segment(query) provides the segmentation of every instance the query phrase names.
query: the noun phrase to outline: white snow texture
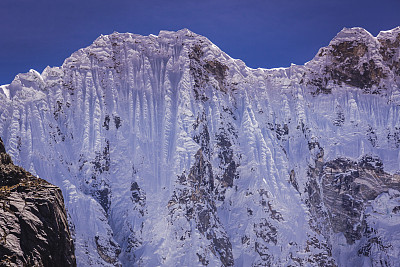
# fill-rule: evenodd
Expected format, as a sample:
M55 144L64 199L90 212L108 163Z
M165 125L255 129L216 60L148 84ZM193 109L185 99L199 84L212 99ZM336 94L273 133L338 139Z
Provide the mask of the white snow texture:
M309 62L302 66L274 69L251 69L240 60L232 59L206 38L185 29L176 32L162 31L157 35L143 36L127 33L115 33L99 37L93 44L74 53L59 67L47 67L41 74L34 70L16 76L12 84L0 86L0 134L14 163L62 188L75 246L78 266L340 266L396 266L400 261L400 116L400 28L382 32L376 38L361 28L345 28ZM311 175L322 165L339 158L346 158L356 162L366 155L379 159L383 167L382 173L393 180L391 186L365 202L360 210L361 236L349 241L342 232L330 227L335 215L322 200L317 208L327 213L327 219L319 220L314 211L310 185L314 180L321 189L323 178ZM366 233L368 229L374 233L375 240Z

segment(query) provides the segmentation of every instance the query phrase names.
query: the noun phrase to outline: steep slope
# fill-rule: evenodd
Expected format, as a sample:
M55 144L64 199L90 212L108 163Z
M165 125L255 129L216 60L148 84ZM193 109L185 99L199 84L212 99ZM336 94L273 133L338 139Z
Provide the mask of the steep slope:
M244 266L254 265L295 266L345 266L369 264L394 266L399 259L400 220L398 210L399 202L400 138L399 97L400 27L373 37L361 27L343 30L309 62L303 66L275 69L250 69L241 61L230 58L206 38L185 30L146 36L116 33L100 37L90 46L74 53L61 67L47 68L40 74L35 71L18 75L10 85L2 86L0 92L0 133L14 161L62 188L74 233L77 261L79 266L133 266L177 265Z
M48 183L42 179L36 178L20 167L14 165L9 155L6 152L2 141L0 138L0 200L2 204L0 211L0 227L1 231L0 256L0 266L76 266L73 243L71 237L68 226L67 217L64 207L63 198L59 188Z

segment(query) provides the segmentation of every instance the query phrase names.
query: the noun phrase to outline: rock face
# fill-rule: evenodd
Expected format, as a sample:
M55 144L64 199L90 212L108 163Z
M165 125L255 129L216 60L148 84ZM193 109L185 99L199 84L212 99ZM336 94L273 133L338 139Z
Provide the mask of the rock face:
M316 164L316 168L310 168L310 179L307 190L308 198L308 203L315 218L319 218L323 226L321 230L328 236L332 233L343 233L347 244L352 245L369 235L374 225L370 225L368 221L369 214L365 211L379 195L389 192L396 192L394 195L399 198L400 182L400 176L397 174L391 175L383 171L382 163L378 158L374 158L370 156L365 156L357 162L344 158L339 158L325 163L319 162ZM360 248L358 255L365 245L363 239L358 245ZM397 215L396 211L389 207L388 214ZM375 242L381 241L382 237L376 237L372 240ZM393 259L389 260L385 259L385 261L394 263ZM380 257L385 258L385 253L381 253Z
M399 182L400 160L400 27L380 33L376 38L362 28L343 29L327 46L320 49L314 58L304 65L273 69L250 69L242 61L231 58L207 39L185 29L177 32L162 31L157 35L145 36L115 33L100 37L91 45L72 54L61 67L47 68L41 73L34 71L18 75L10 85L0 86L0 134L12 159L35 175L45 178L62 189L68 213L69 225L74 235L78 266L390 266L396 266L400 260L400 201Z
M0 138L0 232L1 237L0 248L0 266L76 266L76 260L74 254L74 248L68 226L61 190L57 187L39 178L34 177L22 168L14 165L9 155L6 152L2 141Z

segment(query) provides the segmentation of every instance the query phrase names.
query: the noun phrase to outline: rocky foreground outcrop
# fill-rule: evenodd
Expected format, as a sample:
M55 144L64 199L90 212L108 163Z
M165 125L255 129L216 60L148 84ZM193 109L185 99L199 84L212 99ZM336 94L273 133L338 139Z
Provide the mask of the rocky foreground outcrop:
M70 234L61 190L57 187L49 183L42 179L37 178L22 168L13 164L11 158L6 152L2 141L0 138L0 266L76 266L73 242Z

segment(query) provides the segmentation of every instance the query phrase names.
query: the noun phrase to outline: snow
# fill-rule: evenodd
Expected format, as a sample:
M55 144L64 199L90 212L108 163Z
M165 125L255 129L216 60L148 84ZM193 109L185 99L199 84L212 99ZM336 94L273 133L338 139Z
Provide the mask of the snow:
M396 38L400 32L400 26L399 26L395 28L387 31L380 31L377 37L377 39L389 40L389 41L393 42L397 39Z
M2 90L3 94L5 94L5 95L8 99L10 98L10 94L8 86L10 85L8 84L4 85L0 86L0 87Z
M299 82L306 78L310 80L322 74L324 66L331 63L331 58L317 56L304 66L292 65L288 68L254 69L246 67L242 61L231 58L206 38L185 29L176 32L162 31L157 35L143 36L127 33L116 33L101 36L90 46L74 53L59 67L48 67L40 74L35 71L18 75L11 84L0 86L0 135L15 163L62 188L74 234L78 266L144 265L200 265L198 254L205 256L211 266L221 265L221 253L212 251L213 241L200 231L196 219L186 220L184 208L169 210L173 194L184 188L178 178L189 174L196 161L195 156L200 149L211 165L216 188L224 200L215 199L215 233L221 238L228 236L236 266L266 263L283 266L294 264L294 256L304 262L320 253L329 240L310 227L311 214L305 202L309 166L314 166L322 150L318 147L310 148L310 144L318 142L323 150L323 160L327 161L342 157L357 159L366 154L376 155L383 161L385 171L392 173L400 171L400 107L396 101L399 91L394 74L378 56L379 38L391 38L399 29L381 33L377 38L360 28L344 29L332 41L330 45L354 39L365 42L372 51L361 60L375 59L388 75L381 85L388 89L387 95L368 94L347 84L330 84L331 94L311 95L312 86ZM382 203L395 203L393 192L373 201L368 221L381 224L390 216L381 214ZM223 177L229 163L223 161L229 157L237 166L238 178L234 179L232 187L225 187L217 178ZM227 67L223 81L204 66L213 60ZM398 233L397 221L391 219L382 228L382 235L397 244L397 236L391 239L390 232ZM347 241L336 235L331 245L335 248ZM289 182L292 169L296 176L298 190ZM192 55L195 46L203 52L197 62ZM206 82L194 80L193 71L199 71ZM310 245L312 238L320 240L318 244ZM335 254L339 263L344 256ZM272 256L266 261L263 252ZM179 240L183 235L188 241Z

